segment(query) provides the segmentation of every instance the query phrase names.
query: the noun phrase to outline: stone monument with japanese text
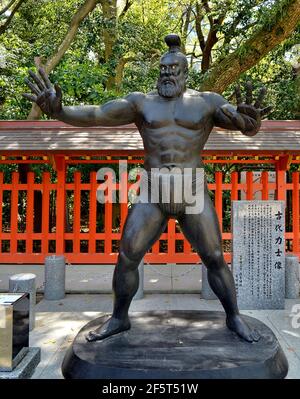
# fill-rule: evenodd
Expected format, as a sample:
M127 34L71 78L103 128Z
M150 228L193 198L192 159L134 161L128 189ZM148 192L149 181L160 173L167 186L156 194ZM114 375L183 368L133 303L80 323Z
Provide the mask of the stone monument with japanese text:
M285 256L284 243L285 221L285 201L232 201L232 265L236 288L239 309L284 309L285 299Z

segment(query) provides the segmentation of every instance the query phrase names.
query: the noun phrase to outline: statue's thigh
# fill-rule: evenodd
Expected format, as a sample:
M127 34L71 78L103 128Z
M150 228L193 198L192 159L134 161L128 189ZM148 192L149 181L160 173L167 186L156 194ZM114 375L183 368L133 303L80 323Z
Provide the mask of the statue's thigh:
M204 262L209 260L214 257L222 257L222 241L218 218L214 206L209 197L208 193L206 193L204 199L204 208L202 212L198 214L183 214L178 220L179 223L184 235L199 254Z
M123 230L120 249L127 253L139 255L139 254L143 254L151 248L151 247L160 236L166 226L167 220L165 216L157 205L149 203L145 204L138 203L140 204L134 204L130 210Z

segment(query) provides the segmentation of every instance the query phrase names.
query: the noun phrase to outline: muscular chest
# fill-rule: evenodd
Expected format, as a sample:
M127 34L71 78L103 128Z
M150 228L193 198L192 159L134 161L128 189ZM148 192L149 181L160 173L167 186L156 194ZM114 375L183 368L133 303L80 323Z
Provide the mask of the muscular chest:
M208 108L204 101L201 99L191 97L189 98L185 98L167 101L161 100L150 100L145 103L143 111L143 124L146 129L157 129L167 127L180 127L193 130L200 130L206 119L209 112Z

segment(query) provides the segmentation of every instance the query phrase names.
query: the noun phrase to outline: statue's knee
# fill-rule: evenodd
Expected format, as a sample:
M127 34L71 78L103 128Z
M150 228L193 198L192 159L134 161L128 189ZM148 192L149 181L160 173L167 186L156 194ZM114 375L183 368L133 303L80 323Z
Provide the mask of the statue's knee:
M122 265L126 267L125 268L133 269L137 268L140 262L143 257L143 255L135 251L132 251L130 247L128 247L120 250L119 257Z
M136 261L142 259L146 251L145 248L145 242L141 238L136 236L134 233L131 237L125 236L122 241L120 247L120 251L129 259L133 261Z
M203 260L208 269L217 269L223 267L224 267L225 264L226 266L222 251L220 250L215 250L206 254L203 258Z

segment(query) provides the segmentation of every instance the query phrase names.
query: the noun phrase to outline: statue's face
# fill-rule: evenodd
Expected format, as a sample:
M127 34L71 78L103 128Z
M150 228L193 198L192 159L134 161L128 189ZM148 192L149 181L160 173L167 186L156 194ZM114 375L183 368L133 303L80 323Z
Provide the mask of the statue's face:
M177 56L174 54L168 54L161 59L160 66L160 75L157 84L157 88L158 92L162 97L171 98L178 97L185 91L186 87L186 79L185 64L182 58Z

